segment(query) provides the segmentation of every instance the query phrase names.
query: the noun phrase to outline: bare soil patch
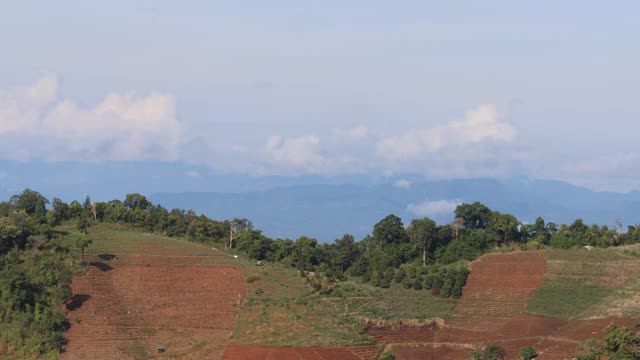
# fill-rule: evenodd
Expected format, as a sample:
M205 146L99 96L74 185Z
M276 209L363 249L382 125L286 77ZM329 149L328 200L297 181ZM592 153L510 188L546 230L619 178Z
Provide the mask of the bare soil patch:
M301 360L365 360L374 359L378 356L379 350L378 346L374 345L369 345L338 347L283 347L252 345L235 344L228 345L222 357L226 360L272 360L281 359L286 360L290 359Z
M91 259L88 272L83 276L74 278L72 282L73 300L68 306L68 318L72 328L65 334L69 340L65 352L61 354L61 359L134 359L157 358L202 359L219 359L230 336L234 325L237 308L246 294L246 287L242 270L234 267L208 265L216 263L216 257L148 254L123 254L114 255L108 262L97 256Z

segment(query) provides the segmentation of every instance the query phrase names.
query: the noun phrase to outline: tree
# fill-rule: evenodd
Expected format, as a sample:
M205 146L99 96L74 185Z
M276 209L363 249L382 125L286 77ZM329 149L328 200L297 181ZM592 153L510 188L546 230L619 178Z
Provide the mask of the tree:
M489 219L489 223L487 224L490 229L494 231L498 234L498 242L502 243L506 243L510 241L517 240L519 236L518 226L518 222L516 218L512 215L508 214L502 214L499 212L495 211L491 213Z
M387 245L394 244L398 244L408 242L408 237L401 219L392 214L387 216L375 224L373 232L373 240L378 247L383 248Z
M88 233L88 229L91 224L89 219L87 215L83 212L78 219L77 227L79 231L83 234L87 234Z
M84 256L86 248L92 243L92 240L85 236L81 236L77 238L76 239L76 246L81 252L81 260L83 264L84 262Z
M54 226L59 224L63 221L69 219L69 205L58 198L54 198L52 202L52 206L51 225Z
M462 219L465 228L473 230L483 229L486 228L489 218L491 214L491 210L486 206L479 202L475 202L471 204L462 204L457 206L455 210L455 217Z
M92 203L90 197L87 195L83 203L83 206L84 210L90 210L92 206Z
M127 194L125 198L124 205L126 208L131 210L138 209L145 211L151 206L151 203L147 200L145 196L138 193L133 193L131 194Z
M413 219L407 230L407 233L412 244L421 250L422 256L422 264L424 268L426 265L426 255L434 239L434 234L436 227L436 223L432 220L428 218L421 219Z
M531 346L527 346L521 350L520 354L523 360L531 360L537 357L538 355L534 348Z
M5 253L9 247L13 246L17 252L21 244L20 238L21 233L18 227L11 223L8 218L2 217L4 218L0 218L0 254Z
M455 240L459 239L458 238L459 232L463 227L464 229L464 221L462 218L458 218L456 217L451 223L450 225L453 230L454 230L455 236Z
M252 223L248 219L244 218L235 218L229 222L229 249L233 248L233 240L239 236L240 236L242 232L253 229Z
M50 202L38 192L26 188L21 194L15 195L10 198L10 203L18 210L24 210L28 215L32 216L42 223L46 222L46 205Z
M359 254L358 248L356 245L353 235L345 234L341 239L337 239L334 244L335 252L335 263L340 269L343 274L354 263L357 258Z

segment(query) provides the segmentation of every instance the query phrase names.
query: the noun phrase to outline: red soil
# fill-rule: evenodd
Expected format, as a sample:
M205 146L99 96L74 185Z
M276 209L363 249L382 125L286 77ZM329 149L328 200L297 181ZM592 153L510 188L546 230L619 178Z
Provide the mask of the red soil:
M119 254L117 258L109 261L94 259L87 274L72 280L73 301L68 305L71 328L66 334L69 341L65 352L61 354L61 359L135 359L152 357L161 358L176 354L182 359L219 359L233 329L237 308L246 292L242 270L231 267L202 266L198 264L207 257L159 257L151 255ZM156 348L161 345L166 351L158 355Z
M234 344L229 344L226 349L223 358L229 360L285 360L289 359L302 360L356 360L375 359L379 353L378 346L372 345L341 347L330 348L326 347L276 347L252 345Z
M463 290L463 296L457 304L448 323L450 327L480 331L495 331L515 316L522 313L528 301L537 289L541 286L545 270L546 258L542 253L522 252L509 254L494 254L486 255L471 264L471 271L467 284Z
M485 255L471 265L472 270L463 292L463 296L454 309L451 319L443 328L426 327L416 328L376 328L368 330L377 342L389 345L398 359L431 359L450 360L467 359L472 348L478 349L487 344L497 344L506 349L510 359L519 359L519 351L526 346L533 346L540 355L537 359L570 359L574 353L579 342L592 337L599 337L603 328L612 322L631 327L637 322L632 319L611 318L594 320L568 320L535 315L524 314L525 306L535 291L541 286L545 268L546 259L542 253L523 252L521 253Z

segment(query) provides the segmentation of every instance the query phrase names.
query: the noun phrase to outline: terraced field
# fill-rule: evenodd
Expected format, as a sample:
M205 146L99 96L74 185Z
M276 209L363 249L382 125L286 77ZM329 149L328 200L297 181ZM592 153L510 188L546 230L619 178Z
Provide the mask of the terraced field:
M281 359L286 360L290 359L295 360L371 360L376 359L379 353L379 348L375 345L370 345L339 347L280 347L252 345L232 344L226 348L224 355L224 359L231 360L272 360Z
M69 340L65 352L61 354L61 359L138 359L151 358L220 359L233 330L237 310L246 293L243 265L231 257L206 247L177 240L138 233L113 232L104 227L91 234L94 242L85 258L89 267L86 275L72 279L73 301L68 305L71 327L66 335ZM128 239L117 241L130 236L138 241L130 245ZM96 249L101 251L114 249L120 252L98 253Z
M430 359L455 360L468 358L469 352L489 344L496 344L504 347L511 359L517 359L522 348L526 346L533 346L540 355L537 359L547 359L558 360L571 358L578 344L585 339L600 336L601 330L611 323L632 327L637 323L637 319L612 317L589 320L581 320L534 315L525 313L526 305L542 285L545 274L546 254L542 252L523 252L507 254L487 254L471 264L471 274L464 289L462 298L456 305L449 321L443 326L424 326L420 328L409 328L403 327L370 329L369 332L378 343L383 343L395 353L397 359Z
M545 271L546 257L542 252L521 252L509 254L487 254L471 264L471 272L463 292L463 296L454 308L453 314L447 323L449 327L478 331L495 331L511 319L523 312L529 300L541 285Z

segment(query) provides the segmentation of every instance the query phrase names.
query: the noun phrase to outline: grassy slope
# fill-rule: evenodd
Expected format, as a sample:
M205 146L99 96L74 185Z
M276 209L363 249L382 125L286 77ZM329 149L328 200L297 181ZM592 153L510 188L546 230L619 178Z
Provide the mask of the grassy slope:
M402 320L429 319L435 317L446 318L452 309L455 300L434 297L427 291L419 291L393 286L389 289L381 289L350 281L342 283L331 295L321 295L313 292L295 270L283 267L277 264L268 264L261 268L254 267L249 270L257 279L249 282L248 298L241 310L234 334L234 340L246 343L253 343L270 345L345 345L369 343L371 339L367 336L361 323L362 319L395 321Z
M597 318L609 316L617 316L640 317L640 283L636 277L640 272L640 259L633 250L616 248L587 250L580 248L567 250L555 249L549 250L549 259L542 288L536 293L527 306L527 311L531 313L566 318Z

